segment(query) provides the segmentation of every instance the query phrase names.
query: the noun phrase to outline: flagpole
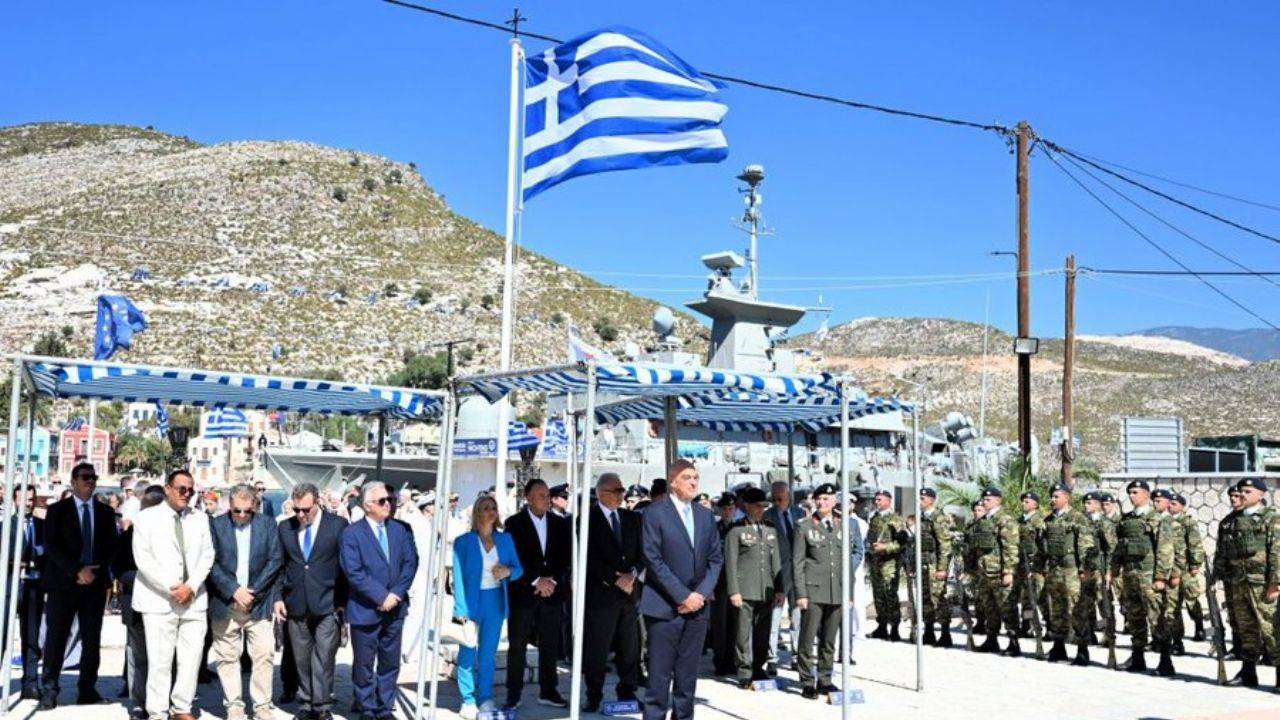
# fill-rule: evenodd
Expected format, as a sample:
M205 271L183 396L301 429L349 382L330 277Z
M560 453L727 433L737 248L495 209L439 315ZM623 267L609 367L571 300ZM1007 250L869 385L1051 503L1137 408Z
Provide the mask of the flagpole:
M90 399L90 406L88 428L88 437L86 457L86 461L92 464L94 463L93 456L94 437L95 433L97 399ZM102 474L106 474L107 468L104 466ZM98 472L95 464L95 475ZM109 450L108 452L108 461L109 459Z
M506 209L504 272L503 278L500 353L500 371L511 370L512 358L514 295L514 248L522 195L520 138L521 116L521 99L524 55L518 32L518 21L512 29L517 33L511 38L508 167ZM508 448L508 402L505 398L499 402L495 483L495 494L500 514L505 517L512 513L506 490L506 471Z

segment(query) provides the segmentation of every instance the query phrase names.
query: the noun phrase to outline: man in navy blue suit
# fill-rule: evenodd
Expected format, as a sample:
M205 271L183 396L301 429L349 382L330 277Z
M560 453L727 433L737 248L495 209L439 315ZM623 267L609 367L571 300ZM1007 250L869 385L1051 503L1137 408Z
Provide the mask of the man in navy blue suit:
M649 678L643 713L644 720L665 720L669 713L677 720L692 718L698 665L707 631L709 600L723 566L723 552L713 513L694 502L699 483L699 473L691 462L681 459L672 464L667 477L668 496L650 505L643 516L642 549L646 578L639 609L647 626Z
M392 499L386 484L374 481L366 484L361 490L361 502L365 515L363 519L350 525L342 534L341 563L351 588L345 616L352 630L354 707L361 720L388 720L393 717L393 707L400 664L402 631L407 607L405 602L419 562L413 537L406 525L391 518L393 512Z

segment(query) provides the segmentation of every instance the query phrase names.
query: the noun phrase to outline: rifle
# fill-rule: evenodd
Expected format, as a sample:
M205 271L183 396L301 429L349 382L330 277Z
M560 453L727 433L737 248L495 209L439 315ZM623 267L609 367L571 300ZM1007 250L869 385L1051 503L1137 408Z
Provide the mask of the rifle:
M1116 643L1116 621L1114 609L1114 597L1110 571L1108 567L1103 573L1103 579L1104 599L1107 605L1105 634L1107 643L1108 654L1106 667L1111 670L1117 670Z
M1217 685L1223 685L1227 684L1227 677L1225 663L1227 652L1226 638L1221 609L1215 589L1217 578L1212 575L1213 559L1207 557L1204 565L1207 602L1209 609L1210 622L1212 629L1211 646L1212 652L1217 660Z
M1031 609L1032 629L1035 635L1036 646L1035 655L1036 659L1043 660L1045 656L1043 645L1043 631L1036 598L1029 558L1024 557L1022 562L1023 568L1025 591L1027 602Z
M955 580L956 598L952 605L959 605L962 621L967 636L966 647L967 651L973 651L975 647L973 618L969 609L968 600L963 577L963 562L957 557L953 556L952 566L961 565L958 569L953 572Z

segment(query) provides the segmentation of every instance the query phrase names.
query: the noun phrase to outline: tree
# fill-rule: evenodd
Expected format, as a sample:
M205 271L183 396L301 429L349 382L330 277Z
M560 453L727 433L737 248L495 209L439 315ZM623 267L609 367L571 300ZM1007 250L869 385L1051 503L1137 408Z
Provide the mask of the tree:
M302 376L310 379L339 382L345 379L341 371L336 368L318 368L305 371Z
M447 354L442 351L429 355L406 351L404 361L404 366L387 380L388 384L395 386L423 389L439 389L445 387L448 381L447 364Z
M593 323L593 328L601 339L606 342L611 342L617 339L618 335L618 330L608 318L601 317L596 319Z
M497 300L493 294L485 294L480 298L480 303L483 308L487 310L491 309Z
M55 357L65 357L69 354L64 339L57 334L51 331L43 334L37 340L33 349L33 354L42 356Z
M541 406L536 406L517 415L517 420L524 423L530 427L542 427L544 420L544 414Z
M424 305L429 304L433 296L432 290L424 286L425 287L419 287L414 293L413 297L419 304Z
M170 450L167 442L151 436L130 433L119 436L114 459L118 467L129 469L141 469L151 474L161 475L165 469Z
M345 202L347 199L347 193L346 189L340 186L336 186L333 191L332 197L339 202Z
M70 325L63 325L60 330L62 336L64 340L70 340L74 334L74 328Z
M393 282L389 282L384 286L383 291L384 295L388 297L394 297L399 294L400 290L397 284Z

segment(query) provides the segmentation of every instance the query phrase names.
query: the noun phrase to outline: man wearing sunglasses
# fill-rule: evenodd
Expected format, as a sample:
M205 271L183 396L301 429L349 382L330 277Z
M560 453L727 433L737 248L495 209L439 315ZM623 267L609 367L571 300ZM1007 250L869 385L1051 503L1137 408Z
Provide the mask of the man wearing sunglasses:
M194 479L187 470L173 470L164 485L165 501L138 513L133 524L132 550L138 568L133 592L133 609L143 615L148 659L146 709L152 720L193 720L192 709L206 632L208 601L205 583L215 560L207 513L193 510Z
M82 645L77 704L96 704L103 700L95 688L99 668L101 630L109 580L107 571L115 556L118 542L114 512L104 504L95 501L97 474L92 463L81 462L71 470L72 497L49 505L45 522L46 540L43 585L47 595L45 612L46 636L40 710L57 708L60 676L72 622L78 620Z
M274 670L274 633L271 603L282 563L278 529L271 515L255 512L259 494L250 485L240 483L230 490L228 512L213 519L211 523L216 560L210 574L210 613L212 636L212 651L223 691L227 720L243 720L246 712L242 696L240 658L242 646L247 642L251 665L250 693L256 720L273 720L272 685Z

